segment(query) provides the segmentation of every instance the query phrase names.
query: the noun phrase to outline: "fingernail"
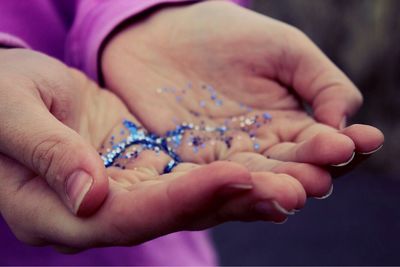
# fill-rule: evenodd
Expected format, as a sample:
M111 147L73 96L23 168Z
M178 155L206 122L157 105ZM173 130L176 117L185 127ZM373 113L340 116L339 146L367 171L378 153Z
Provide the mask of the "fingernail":
M227 185L226 189L227 188L238 189L239 191L242 190L249 190L253 189L253 185L249 184L245 184L237 183L238 184L233 184Z
M76 171L67 178L65 188L67 197L70 202L70 207L75 215L76 214L83 200L93 183L93 179L87 172L80 170Z
M278 225L286 223L288 221L288 217L286 217L283 221L279 222L272 221L273 224L278 224Z
M232 195L249 191L253 189L253 185L249 184L241 183L234 183L236 184L231 184L227 185L221 190L220 195L220 196L225 197L229 197Z
M341 130L344 129L347 125L347 117L345 117L347 116L343 117L339 125L339 129Z
M294 212L292 211L288 211L281 206L280 206L278 202L274 201L262 201L255 204L254 208L257 213L270 215L271 214L275 213L277 211L285 215L294 215Z
M378 151L383 147L383 144L381 145L377 148L371 151L367 152L359 152L359 154L364 155L370 155L377 152Z
M355 152L353 152L350 158L345 162L337 164L333 164L330 166L337 167L343 167L347 165L353 160L355 156Z
M321 197L314 197L317 199L322 200L328 198L333 192L333 184L332 184L327 194Z
M276 201L272 201L273 204L278 211L285 215L293 215L296 213L293 211L288 211L284 208Z

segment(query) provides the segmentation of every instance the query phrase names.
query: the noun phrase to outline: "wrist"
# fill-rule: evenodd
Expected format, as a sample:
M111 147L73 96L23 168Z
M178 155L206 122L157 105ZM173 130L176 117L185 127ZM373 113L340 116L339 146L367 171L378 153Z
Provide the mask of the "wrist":
M157 49L152 49L156 44L157 48L165 44L165 41L171 39L171 33L174 27L174 22L181 19L181 14L192 6L197 5L190 0L177 3L169 3L156 6L126 21L118 26L105 40L102 45L99 54L99 66L98 71L100 84L104 85L103 75L106 68L112 62L122 57L121 53L129 53L129 55L134 57L146 53L150 49L153 53Z

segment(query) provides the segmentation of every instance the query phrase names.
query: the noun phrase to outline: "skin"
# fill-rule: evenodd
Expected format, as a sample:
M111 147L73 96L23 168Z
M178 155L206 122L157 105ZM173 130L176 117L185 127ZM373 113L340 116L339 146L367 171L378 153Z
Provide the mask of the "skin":
M182 163L169 174L161 174L163 168L170 159L167 155L148 151L126 162L126 169L112 167L105 169L97 153L103 146L107 147L110 136L119 133L124 118L139 124L122 102L112 93L99 87L76 70L69 68L57 61L39 53L18 49L0 51L1 62L8 62L0 66L1 88L1 104L0 121L3 126L1 134L0 175L0 212L18 239L32 245L52 245L64 252L74 252L97 246L135 245L175 231L204 229L223 222L233 220L253 221L258 220L280 222L286 219L290 210L303 208L307 195L298 180L289 174L264 171L250 172L240 164L221 161L201 166L191 163ZM53 169L68 168L68 164L76 164L101 178L103 173L107 179L98 178L91 187L83 202L84 209L89 210L99 200L101 205L91 217L77 217L65 203L63 176L51 179ZM37 174L42 170L30 162L50 165L42 175ZM55 143L41 148L43 138ZM13 86L14 90L8 90L8 86ZM53 166L61 163L61 167Z
M97 246L134 245L177 230L203 229L228 220L261 220L282 222L290 210L303 208L307 196L324 196L332 184L328 166L347 162L355 150L358 156L376 150L383 142L383 135L375 128L363 124L340 128L343 120L361 105L361 96L352 83L299 31L289 26L221 1L214 1L194 5L163 9L115 35L105 47L101 62L105 82L126 104L107 91L101 90L81 74L41 54L19 50L0 51L0 123L7 126L0 130L0 211L15 235L24 242L34 245L53 245L65 252L76 251ZM233 115L248 115L240 108L239 101L251 107L253 113L269 112L273 117L272 121L257 131L261 149L256 154L250 142L243 140L228 148L221 144L210 146L197 155L184 146L178 152L185 160L195 162L181 164L170 174L162 175L161 171L169 159L166 155L158 156L150 152L126 164L126 169L104 168L97 153L113 133L120 132L122 118L139 121L150 131L162 134L174 127L173 118L195 122L206 120L208 124L217 125ZM190 80L198 88L204 83L213 85L224 102L224 109L199 109L198 104L205 96L192 92L185 98L193 102L176 103L175 96L157 93L157 88L164 86L184 88ZM79 206L71 205L65 194L66 177L76 168L83 169L93 177L94 181ZM309 103L314 115L309 116L297 98ZM234 128L232 135L236 138L241 132ZM200 117L192 116L191 110L199 111Z
M331 185L331 175L342 175L382 145L384 138L379 129L366 125L352 125L345 128L346 118L358 110L363 98L354 85L302 32L288 25L225 1L206 1L196 4L163 8L158 10L116 33L106 45L101 58L101 68L105 84L125 102L131 111L150 131L160 134L175 128L175 121L198 124L203 121L212 126L217 126L234 116L250 117L268 112L273 120L256 130L256 135L261 148L256 152L249 137L240 133L237 127L231 133L233 137L232 147L217 141L195 154L188 146L180 148L183 159L202 164L218 160L228 160L242 164L250 171L283 171L297 177L309 196L322 196L327 193ZM223 106L219 107L209 101L204 108L199 105L200 101L211 98L208 92L201 89L203 85L211 85L218 92L218 98L223 101ZM174 88L177 93L159 93L163 87ZM312 114L305 109L304 104L308 105ZM331 166L346 165L339 168ZM243 108L243 104L252 109ZM177 97L184 97L177 102ZM188 82L193 89L189 90ZM353 157L357 158L349 164Z

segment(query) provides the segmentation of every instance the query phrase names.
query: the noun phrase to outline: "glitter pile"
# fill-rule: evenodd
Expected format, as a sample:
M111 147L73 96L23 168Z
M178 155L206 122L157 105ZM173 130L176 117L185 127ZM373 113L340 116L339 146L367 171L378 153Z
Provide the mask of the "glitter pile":
M146 132L142 127L138 127L135 123L124 119L123 124L129 132L129 134L127 138L116 144L111 141L112 149L107 149L107 153L105 155L101 155L103 162L106 167L114 166L113 165L116 159L121 158L129 159L132 158L136 158L142 151L147 150L152 150L159 154L161 150L162 151L169 155L172 159L170 161L164 169L164 173L169 173L180 161L180 159L167 144L167 140L154 134ZM124 153L130 147L135 145L139 145L139 149L135 149L134 152ZM114 165L115 167L122 167L117 165ZM124 131L121 131L121 134L124 134ZM114 139L113 135L110 139Z
M121 163L116 163L117 159L136 159L142 151L148 150L156 152L157 155L162 152L168 155L171 159L164 169L164 173L168 173L182 161L177 152L182 145L186 145L192 148L193 153L197 153L200 149L205 149L207 141L214 145L216 141L223 142L230 149L233 138L230 132L237 131L247 134L253 143L253 147L254 151L258 151L260 146L257 140L255 131L267 122L271 120L271 115L266 113L249 116L234 116L224 121L223 125L217 126L210 126L202 119L198 125L190 122L184 122L178 123L178 119L174 119L176 126L173 130L167 131L163 137L149 132L132 122L127 120L123 120L124 129L119 132L123 137L127 131L128 135L126 138L115 144L114 141L115 137L111 136L109 143L112 147L105 150L106 153L100 154L105 166L108 167L112 166L124 169L126 167L119 164ZM202 85L201 89L209 93L209 98L211 102L203 99L199 101L200 108L205 108L209 105L212 104L219 108L223 106L223 101L219 98L215 89L209 85ZM192 85L189 83L186 89L178 90L171 88L167 88L157 89L157 93L166 93L175 95L176 102L181 103L186 90L192 90ZM252 112L251 108L241 103L238 106L246 112ZM198 112L191 112L195 117L199 117ZM131 149L127 148L134 147Z

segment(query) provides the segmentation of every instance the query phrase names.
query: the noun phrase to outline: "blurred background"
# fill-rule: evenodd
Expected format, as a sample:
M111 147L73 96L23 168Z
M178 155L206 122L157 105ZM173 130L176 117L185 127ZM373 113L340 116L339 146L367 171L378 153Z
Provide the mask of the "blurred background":
M364 95L364 105L358 114L349 123L361 123L374 125L385 133L385 147L352 173L334 182L334 193L328 200L309 200L307 207L281 226L268 223L229 223L215 228L213 233L220 255L221 264L226 265L400 265L400 257L397 253L400 249L400 123L400 0L253 0L252 9L258 12L296 26L307 34L354 82Z

